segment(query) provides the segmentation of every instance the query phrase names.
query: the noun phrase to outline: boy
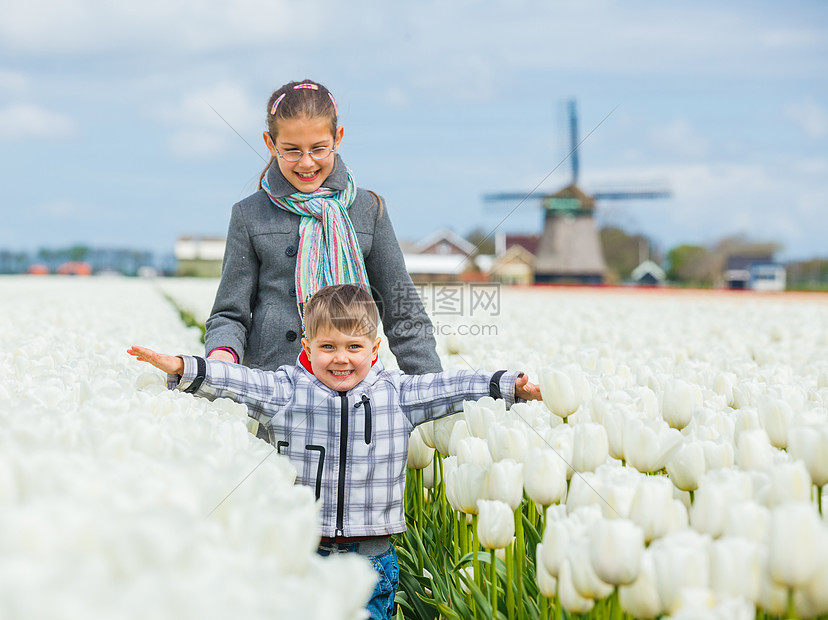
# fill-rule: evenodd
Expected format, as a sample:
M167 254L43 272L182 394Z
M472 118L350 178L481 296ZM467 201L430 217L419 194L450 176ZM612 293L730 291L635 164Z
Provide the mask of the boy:
M378 312L371 295L354 285L334 285L321 289L305 303L303 348L296 365L265 371L197 357L164 355L135 345L127 352L167 373L169 386L210 399L225 397L248 405L249 415L264 425L279 453L288 456L297 471L297 482L314 488L317 499L322 499L320 554L355 552L368 556L381 578L369 605L372 617L391 618L398 579L398 562L389 536L406 530L403 504L409 432L417 425L462 410L462 402L488 396L505 399L509 406L519 399L540 400L540 389L522 373L501 371L495 373L459 370L413 376L384 369L378 359Z

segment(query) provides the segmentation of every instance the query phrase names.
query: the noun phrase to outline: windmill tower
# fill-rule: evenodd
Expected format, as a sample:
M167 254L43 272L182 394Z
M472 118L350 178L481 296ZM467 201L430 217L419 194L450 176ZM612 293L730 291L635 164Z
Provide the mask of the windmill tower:
M595 218L596 200L646 199L668 197L670 193L665 190L619 191L604 191L588 195L578 186L579 164L579 144L576 105L573 99L568 104L570 135L570 158L572 174L572 183L555 193L542 196L540 201L544 211L544 227L536 251L535 282L566 282L584 284L602 284L607 271ZM483 198L487 202L525 200L530 192L489 194Z

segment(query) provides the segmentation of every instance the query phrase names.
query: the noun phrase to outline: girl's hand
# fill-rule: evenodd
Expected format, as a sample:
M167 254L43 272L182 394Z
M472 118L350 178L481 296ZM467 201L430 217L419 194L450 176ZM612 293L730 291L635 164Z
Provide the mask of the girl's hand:
M127 353L137 358L138 361L146 362L167 373L181 375L184 371L184 362L182 358L158 353L148 348L137 346L132 346L127 351Z
M515 381L515 396L527 400L541 400L541 397L539 385L531 383L530 384L528 375L521 373Z

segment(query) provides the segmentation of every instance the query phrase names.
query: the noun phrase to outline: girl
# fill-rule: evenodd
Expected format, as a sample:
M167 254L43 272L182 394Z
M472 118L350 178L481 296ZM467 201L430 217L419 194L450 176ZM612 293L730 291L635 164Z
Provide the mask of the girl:
M337 153L345 131L337 122L337 107L333 95L321 84L308 80L286 84L272 94L267 105L267 129L262 135L272 158L260 178L260 190L233 206L220 283L210 318L206 324L206 349L209 358L243 363L250 367L274 370L281 365L294 364L301 349L303 303L317 290L328 284L352 283L368 290L376 301L389 345L404 373L417 374L440 371L432 327L409 276L382 197L356 186L353 175Z

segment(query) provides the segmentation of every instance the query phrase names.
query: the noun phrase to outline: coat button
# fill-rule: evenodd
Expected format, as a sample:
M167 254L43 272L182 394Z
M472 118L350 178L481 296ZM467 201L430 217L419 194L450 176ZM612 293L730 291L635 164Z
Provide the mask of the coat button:
M292 330L290 330L286 332L285 336L288 341L295 341L297 337L297 333Z
M285 254L290 257L295 256L297 253L297 248L293 246L288 246L285 250Z
M289 292L290 296L295 297L296 297L296 288L294 287L292 287Z

